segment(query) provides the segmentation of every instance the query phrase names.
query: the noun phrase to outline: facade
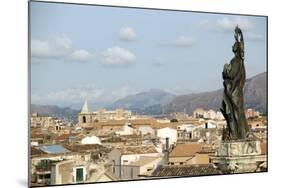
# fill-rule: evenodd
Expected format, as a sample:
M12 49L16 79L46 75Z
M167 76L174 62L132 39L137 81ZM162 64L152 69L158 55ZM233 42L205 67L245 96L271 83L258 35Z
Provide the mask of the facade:
M37 113L35 113L31 115L31 127L35 128L38 127L43 128L47 128L51 127L55 129L56 130L60 130L60 127L64 125L63 124L62 121L57 119L57 118L49 116L41 116Z
M92 112L89 109L87 101L86 100L79 114L78 121L78 122L80 126L84 127L93 126L98 122L104 122L112 120L130 120L132 116L132 112L127 110L122 109L118 109L110 111L109 111L105 109L100 109L96 111Z
M259 111L257 111L251 108L247 109L245 112L246 118L253 118L261 116L260 115Z
M153 172L158 166L163 164L163 159L162 157L158 157L142 156L139 160L131 163L132 166L138 166L139 168L139 176L146 177L146 176L150 176Z
M212 110L213 109L205 110L202 108L198 108L194 110L193 113L193 117L196 118L212 119L215 120L215 119L218 120L223 120L224 118L221 112Z
M147 135L147 134L151 135L155 135L155 130L153 129L149 126L141 126L139 127L138 128L138 132L142 135Z
M125 135L133 135L135 132L133 127L132 129L132 125L130 123L126 123L123 127L123 129L119 131L116 131L117 136L118 135L122 135L120 136Z
M169 138L169 145L175 144L177 141L177 130L167 127L159 129L157 131L157 136L159 139L162 145L165 145L166 141L166 138Z
M156 166L155 164L161 161L159 158L162 158L162 154L157 151L154 146L150 145L152 146L126 146L117 148L108 153L108 161L110 169L110 171L112 174L120 179L124 180L129 179L139 179L140 175L144 168L153 167L151 170L157 167Z
M185 124L177 126L177 140L189 140L193 138L192 135L193 130L195 127L194 125L188 124Z
M174 149L173 149L169 155L169 165L181 165L200 164L209 164L209 156L215 154L215 151L210 145L198 143L186 143L182 144L177 144Z

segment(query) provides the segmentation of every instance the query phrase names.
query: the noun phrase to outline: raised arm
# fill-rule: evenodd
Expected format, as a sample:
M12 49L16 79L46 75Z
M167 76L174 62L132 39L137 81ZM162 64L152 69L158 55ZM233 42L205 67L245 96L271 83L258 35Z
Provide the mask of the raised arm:
M240 33L239 31L240 36L240 40L241 50L241 57L244 61L244 54L245 56L244 51L244 43L243 34L240 28L239 29Z
M235 38L238 43L239 41L240 47L240 51L241 59L244 60L244 41L243 34L241 30L238 26L238 24L235 29Z

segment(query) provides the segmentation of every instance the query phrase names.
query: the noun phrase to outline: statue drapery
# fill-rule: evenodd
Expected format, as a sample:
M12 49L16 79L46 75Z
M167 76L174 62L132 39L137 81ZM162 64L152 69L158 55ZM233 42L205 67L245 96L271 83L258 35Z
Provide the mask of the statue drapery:
M245 82L246 75L244 63L244 41L242 32L240 28L236 26L234 35L235 41L234 46L233 44L232 49L234 56L230 62L224 65L223 74L222 72L224 91L223 98L222 102L221 111L227 123L227 139L235 140L238 139L245 139L248 135L249 129L245 115L244 111L244 107L243 90Z

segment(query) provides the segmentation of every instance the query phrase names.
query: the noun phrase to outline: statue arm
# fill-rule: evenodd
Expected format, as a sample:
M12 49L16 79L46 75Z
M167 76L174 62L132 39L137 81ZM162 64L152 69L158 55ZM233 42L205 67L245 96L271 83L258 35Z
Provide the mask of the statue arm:
M235 33L236 42L237 40L240 44L240 48L241 52L240 52L242 60L243 58L244 60L244 41L243 34L241 30L238 26L237 24L235 31L236 35Z

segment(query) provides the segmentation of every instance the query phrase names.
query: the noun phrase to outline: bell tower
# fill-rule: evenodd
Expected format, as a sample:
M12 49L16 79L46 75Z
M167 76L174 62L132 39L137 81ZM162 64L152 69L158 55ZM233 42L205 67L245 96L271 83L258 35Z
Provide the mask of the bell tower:
M92 112L89 111L88 103L86 99L80 113L79 114L78 121L80 126L85 127L87 127L93 125L93 119L92 114L93 116Z

